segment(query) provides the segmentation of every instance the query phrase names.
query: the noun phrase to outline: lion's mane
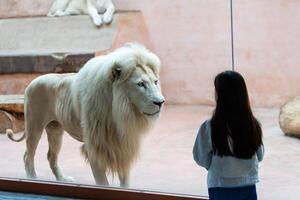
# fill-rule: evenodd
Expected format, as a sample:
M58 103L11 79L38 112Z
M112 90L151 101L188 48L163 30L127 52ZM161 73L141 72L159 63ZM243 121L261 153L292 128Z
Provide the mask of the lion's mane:
M92 159L105 169L111 172L117 172L121 174L128 172L132 163L135 159L138 153L141 137L152 126L152 120L148 119L141 113L137 109L130 101L126 94L127 89L123 84L132 74L139 64L146 63L152 70L157 77L159 76L160 62L156 55L155 55L142 46L137 44L127 44L127 45L108 55L95 58L90 61L77 73L72 86L72 96L77 114L81 116L81 125L83 132L83 137L84 145L82 149L87 158Z

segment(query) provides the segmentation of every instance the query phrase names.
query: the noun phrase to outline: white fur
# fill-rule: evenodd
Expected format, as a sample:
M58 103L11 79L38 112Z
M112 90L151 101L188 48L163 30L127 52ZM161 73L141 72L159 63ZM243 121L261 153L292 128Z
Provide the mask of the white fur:
M130 168L138 153L141 137L151 126L159 114L161 108L156 102L164 102L159 83L155 82L159 79L160 62L157 56L138 44L129 44L108 55L94 58L87 62L77 74L50 74L41 76L31 82L25 92L25 129L27 149L24 158L26 172L29 177L36 177L33 160L36 148L44 128L46 129L49 143L48 159L52 170L58 180L72 180L63 175L57 163L57 157L61 146L63 130L67 131L72 137L84 143L82 150L91 165L92 171L97 184L108 184L106 172L118 173L120 180L121 186L128 186ZM16 141L21 141L12 138L10 133L10 138Z
M101 26L103 22L107 24L111 22L113 19L113 15L115 11L115 8L113 3L112 0L54 0L53 4L51 8L48 13L48 16L52 17L57 16L63 16L74 15L87 14L91 17L93 21L96 26Z

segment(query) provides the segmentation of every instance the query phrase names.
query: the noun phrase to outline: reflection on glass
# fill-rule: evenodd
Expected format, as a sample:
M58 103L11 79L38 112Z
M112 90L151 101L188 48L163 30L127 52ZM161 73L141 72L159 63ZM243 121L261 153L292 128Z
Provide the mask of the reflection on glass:
M94 173L99 184L109 184L116 187L125 186L131 188L189 194L208 195L206 169L198 167L194 162L192 152L198 129L205 120L211 118L215 108L213 78L220 72L228 70L231 61L230 50L230 34L229 1L183 1L179 0L167 1L111 1L106 4L90 10L87 15L56 17L46 17L54 1L22 0L18 1L2 0L0 6L0 177L27 178L24 163L24 153L29 146L31 152L25 156L27 174L38 179L56 181L72 181L82 184L95 184ZM300 181L298 177L300 164L298 153L300 149L298 138L284 135L299 135L299 100L294 100L300 93L298 83L300 79L298 54L299 50L297 22L300 2L292 1L275 1L271 3L266 1L254 0L250 1L233 1L234 32L236 70L243 75L248 86L250 101L254 114L261 123L266 154L260 168L260 181L257 187L258 199L298 199ZM41 75L55 73L60 75L47 75L47 81L66 91L59 94L47 93L42 89L35 88L34 96L39 102L27 102L36 117L30 122L30 128L37 135L26 144L25 140L19 143L10 141L5 133L13 133L12 137L18 139L22 137L24 128L23 97L26 88L36 78L43 83ZM97 67L107 53L114 51L126 43L135 41L144 45L160 58L161 65L151 53L152 63L139 58L138 63L126 56L119 62L110 61L111 67ZM137 113L143 113L143 117L135 118L132 126L116 126L118 120L132 121L132 117L121 115L102 116L96 105L101 104L106 97L106 104L100 109L107 110L117 103L111 97L117 94L121 97L128 96ZM142 142L127 143L122 131L142 124L143 119L152 122L148 132L132 138ZM97 81L104 81L110 87L128 87L133 90L125 92L124 96L111 88L110 92L90 92L98 86ZM57 123L58 118L48 106L53 102L63 105L73 105L72 109L60 109L61 115L70 123ZM82 132L94 133L100 127L104 129L102 133L111 128L108 124L114 127L118 134L110 135L102 135L104 139L96 137L83 137ZM74 75L65 74L77 72L88 60L98 57L91 66L94 70L86 70L77 82L71 80ZM131 148L112 150L100 142L108 139L115 148L120 140ZM127 82L120 83L126 76L126 72L130 67L123 70L124 64L128 66L134 65L137 69ZM106 157L106 162L118 163L110 167L116 173L112 174L99 162ZM96 151L104 152L101 158L85 163L85 158L93 155ZM70 97L70 85L78 85L80 94ZM106 71L108 80L97 76L98 71ZM87 110L81 112L81 100L87 105ZM87 140L94 145L82 146L82 142ZM90 164L98 166L93 173ZM98 15L107 11L106 17ZM56 102L56 96L60 94L60 100ZM111 16L115 9L120 11ZM121 109L121 103L115 109ZM159 86L163 87L161 95ZM62 132L62 128L70 133ZM129 149L135 149L133 154ZM45 122L45 116L49 117ZM17 94L22 96L11 96Z

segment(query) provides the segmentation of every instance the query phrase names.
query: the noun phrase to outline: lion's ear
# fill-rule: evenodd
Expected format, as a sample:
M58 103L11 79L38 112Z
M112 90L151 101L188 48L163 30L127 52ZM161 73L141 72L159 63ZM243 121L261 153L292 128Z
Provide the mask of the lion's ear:
M121 75L122 70L120 65L116 64L113 66L112 72L112 76L113 80L119 79Z

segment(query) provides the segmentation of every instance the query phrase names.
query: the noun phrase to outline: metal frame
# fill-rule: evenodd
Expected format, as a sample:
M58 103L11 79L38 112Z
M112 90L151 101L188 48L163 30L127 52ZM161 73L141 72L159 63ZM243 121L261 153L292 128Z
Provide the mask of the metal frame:
M25 179L5 178L0 178L0 190L3 191L15 192L36 194L45 195L67 197L84 199L105 200L118 200L122 199L135 200L208 200L208 198L206 197L190 195L184 195L172 193L155 192L149 191L129 189L108 187L103 187L90 185L86 185L66 183L55 182L47 181L41 181Z

